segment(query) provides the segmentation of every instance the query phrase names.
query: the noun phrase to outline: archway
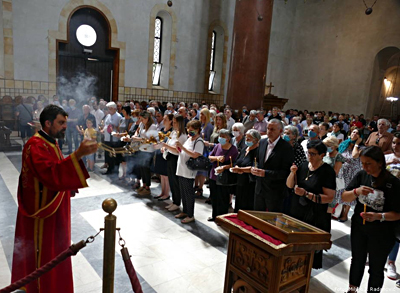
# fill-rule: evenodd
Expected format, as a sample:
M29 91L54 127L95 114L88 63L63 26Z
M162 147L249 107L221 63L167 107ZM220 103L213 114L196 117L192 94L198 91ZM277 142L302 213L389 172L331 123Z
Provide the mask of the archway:
M107 100L116 100L118 92L118 80L119 50L110 47L111 32L109 23L102 13L93 7L86 6L77 8L71 15L68 22L67 31L67 41L57 41L57 94L62 98L74 98L83 102L93 96Z
M367 108L367 117L372 117L372 115L377 114L382 117L391 118L391 104L385 98L390 94L400 95L400 71L397 75L395 93L391 92L393 88L389 87L387 81L385 85L384 77L386 77L388 82L389 80L393 86L397 69L399 65L400 49L396 47L386 47L378 52L374 60L374 64L371 82L370 91Z

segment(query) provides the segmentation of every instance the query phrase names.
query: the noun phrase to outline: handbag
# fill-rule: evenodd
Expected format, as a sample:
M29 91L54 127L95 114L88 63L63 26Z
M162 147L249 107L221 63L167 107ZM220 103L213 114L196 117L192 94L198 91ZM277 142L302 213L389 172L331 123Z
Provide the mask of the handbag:
M210 160L206 157L202 155L201 155L196 158L188 158L190 159L186 162L187 168L193 171L210 171L212 167L212 164ZM195 141L193 148L194 150L195 148L195 146L199 138ZM204 145L204 141L202 141L203 143Z
M217 185L228 186L232 186L237 184L237 174L233 173L228 170L224 170L223 172L218 174L216 179L216 183Z
M345 189L345 183L344 178L342 178L336 177L336 190L340 190Z

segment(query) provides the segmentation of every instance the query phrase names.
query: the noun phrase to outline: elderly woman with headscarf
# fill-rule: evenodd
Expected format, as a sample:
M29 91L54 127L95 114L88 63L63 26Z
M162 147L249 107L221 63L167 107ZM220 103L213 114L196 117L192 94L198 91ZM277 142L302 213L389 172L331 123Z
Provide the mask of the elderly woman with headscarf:
M247 131L245 138L245 143L246 147L240 152L235 164L235 167L231 168L233 173L237 173L236 198L234 211L237 213L239 209L246 210L254 210L254 202L255 186L256 182L250 173L255 161L257 150L261 136L258 131L254 129L251 129Z

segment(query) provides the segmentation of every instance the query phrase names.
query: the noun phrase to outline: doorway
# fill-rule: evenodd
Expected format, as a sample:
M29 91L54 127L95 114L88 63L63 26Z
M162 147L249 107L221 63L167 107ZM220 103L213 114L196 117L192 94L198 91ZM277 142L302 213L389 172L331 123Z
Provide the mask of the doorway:
M106 101L117 100L118 88L118 79L119 49L114 49L110 47L110 26L103 14L92 7L83 7L76 10L70 17L68 31L68 37L66 42L58 41L57 68L57 93L61 99L67 99L74 98L80 104L85 104L93 95L98 99L102 98Z

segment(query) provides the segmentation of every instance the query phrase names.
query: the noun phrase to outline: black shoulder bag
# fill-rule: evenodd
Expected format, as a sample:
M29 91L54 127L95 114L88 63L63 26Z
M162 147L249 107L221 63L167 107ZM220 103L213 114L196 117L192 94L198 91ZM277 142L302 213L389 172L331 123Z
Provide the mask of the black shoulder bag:
M186 164L188 168L189 169L195 171L210 171L212 167L212 164L208 158L203 155L201 155L196 158L194 158L190 157ZM193 148L194 151L197 142L199 138L195 141ZM205 141L201 140L203 143L204 145L204 142Z

